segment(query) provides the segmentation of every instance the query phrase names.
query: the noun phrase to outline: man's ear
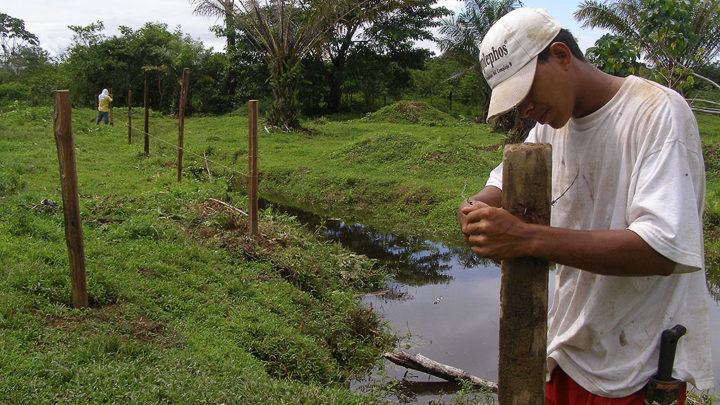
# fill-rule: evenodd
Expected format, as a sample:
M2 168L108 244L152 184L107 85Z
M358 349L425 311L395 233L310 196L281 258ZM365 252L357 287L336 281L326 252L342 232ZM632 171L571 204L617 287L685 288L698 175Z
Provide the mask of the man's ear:
M563 68L567 69L572 63L573 56L571 51L566 44L560 42L556 42L550 45L550 57L555 59Z

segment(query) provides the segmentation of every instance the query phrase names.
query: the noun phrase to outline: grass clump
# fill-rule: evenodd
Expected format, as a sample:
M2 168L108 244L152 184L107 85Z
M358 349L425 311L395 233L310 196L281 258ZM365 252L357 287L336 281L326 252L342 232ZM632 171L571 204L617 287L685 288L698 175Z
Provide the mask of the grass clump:
M373 113L368 114L361 120L367 122L380 122L410 124L418 124L428 126L449 126L458 125L459 121L450 115L439 110L422 102L412 101L401 101L396 103L386 106Z

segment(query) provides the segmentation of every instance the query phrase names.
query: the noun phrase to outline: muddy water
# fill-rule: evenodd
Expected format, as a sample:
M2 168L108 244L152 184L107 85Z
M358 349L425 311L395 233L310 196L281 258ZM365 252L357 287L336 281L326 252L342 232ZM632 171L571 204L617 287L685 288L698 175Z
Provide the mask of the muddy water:
M457 367L486 380L497 381L498 335L500 268L491 262L482 262L466 247L451 247L438 243L412 238L383 234L359 224L348 224L338 220L325 219L297 210L275 205L276 210L287 212L313 228L324 225L323 238L337 241L356 252L378 260L396 271L395 279L388 283L389 294L362 298L364 303L383 315L397 334L406 336L399 349L421 354L439 362ZM353 382L354 387L360 389L369 383L389 378L409 380L415 393L409 401L424 404L435 398L448 403L452 398L454 386L441 383L440 379L386 362L384 369L373 374L368 381ZM715 392L720 392L720 305L709 296L713 363L715 374ZM551 271L549 294L552 298L554 275Z

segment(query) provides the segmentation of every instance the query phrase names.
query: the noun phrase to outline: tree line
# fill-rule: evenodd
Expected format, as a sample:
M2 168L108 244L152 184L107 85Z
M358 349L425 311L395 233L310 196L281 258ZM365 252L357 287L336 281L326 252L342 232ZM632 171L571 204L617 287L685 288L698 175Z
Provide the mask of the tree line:
M59 57L52 57L42 49L36 36L26 30L22 20L0 13L0 101L17 100L36 105L49 104L52 89L70 88L75 105L93 107L101 88L111 89L116 105L126 105L128 90L132 90L134 105L142 103L142 91L147 84L152 109L166 113L177 112L181 71L186 67L192 70L187 113L220 114L235 110L250 98L261 99L270 124L286 128L299 128L299 117L348 112L363 113L403 98L421 99L449 113L484 117L490 89L480 75L478 42L499 17L524 4L517 0L465 0L464 9L455 14L431 0L189 0L198 16L218 16L223 24L212 27L217 36L225 38L225 50L208 49L178 28L170 31L165 23L149 22L139 29L120 26L118 35L106 36L103 21L68 28L74 33L71 45ZM640 74L672 87L686 96L700 89L715 89L720 79L720 0L626 0L614 2L587 0L580 3L574 17L586 26L610 30L587 51L588 60L611 74ZM438 56L414 44L421 40L436 41L441 52ZM523 126L512 114L499 122L509 128Z

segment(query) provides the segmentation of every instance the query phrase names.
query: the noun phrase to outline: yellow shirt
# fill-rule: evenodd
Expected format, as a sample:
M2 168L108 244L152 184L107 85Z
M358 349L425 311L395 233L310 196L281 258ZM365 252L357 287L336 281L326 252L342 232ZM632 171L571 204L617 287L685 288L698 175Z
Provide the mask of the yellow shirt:
M113 101L111 97L109 96L105 96L102 101L99 101L98 111L103 112L109 112L109 104Z

